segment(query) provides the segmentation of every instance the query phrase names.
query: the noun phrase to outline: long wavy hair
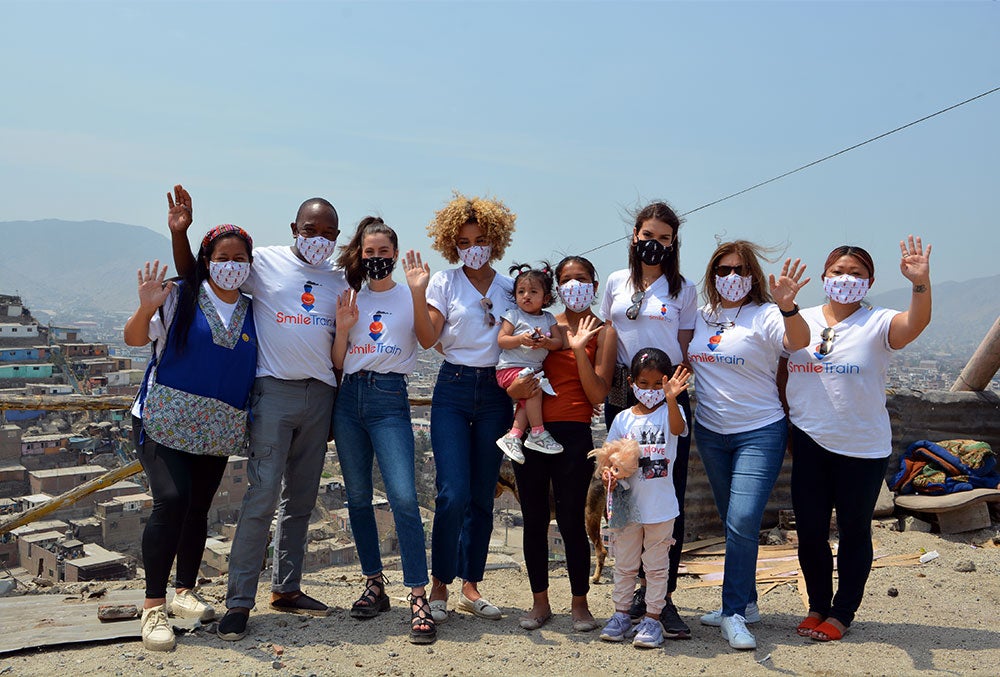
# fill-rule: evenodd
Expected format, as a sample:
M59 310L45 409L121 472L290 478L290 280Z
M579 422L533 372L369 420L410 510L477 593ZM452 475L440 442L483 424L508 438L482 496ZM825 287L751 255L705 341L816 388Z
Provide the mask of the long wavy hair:
M763 259L772 262L768 255L771 251L761 246L746 240L736 240L734 241L721 243L710 258L708 263L703 281L703 297L714 310L718 309L722 302L722 298L715 286L715 267L722 258L730 254L737 254L746 268L746 273L752 278L752 285L746 299L757 304L771 303L772 299L769 290L759 259Z
M362 254L365 236L383 234L389 238L394 249L398 252L398 238L396 232L378 216L366 216L360 222L354 234L348 244L340 247L340 253L337 259L337 265L343 269L348 285L358 291L368 278L362 263Z

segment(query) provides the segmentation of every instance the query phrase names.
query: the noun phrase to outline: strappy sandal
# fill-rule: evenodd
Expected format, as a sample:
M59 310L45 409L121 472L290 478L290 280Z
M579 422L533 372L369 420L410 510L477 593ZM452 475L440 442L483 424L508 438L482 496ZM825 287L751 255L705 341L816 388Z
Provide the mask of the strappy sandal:
M414 644L430 644L435 642L437 635L435 623L430 606L425 595L415 595L411 593L408 597L411 607L411 619L410 642ZM425 629L420 629L422 625Z
M376 577L367 579L364 591L361 596L352 606L350 610L350 616L357 619L368 619L376 617L380 613L390 610L390 601L385 589L388 579L383 573Z

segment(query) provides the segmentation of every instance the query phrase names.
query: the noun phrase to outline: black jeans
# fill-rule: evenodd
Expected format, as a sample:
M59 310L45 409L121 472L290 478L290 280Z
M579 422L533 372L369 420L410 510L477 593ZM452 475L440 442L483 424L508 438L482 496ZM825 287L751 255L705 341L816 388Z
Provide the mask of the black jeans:
M791 490L798 537L798 557L805 580L809 601L809 610L840 621L845 627L850 625L861 602L872 564L871 521L890 458L872 459L850 457L834 453L820 446L805 432L793 426L791 430L793 458ZM833 594L833 557L829 544L831 515L836 508L839 542L837 558L838 590Z
M686 489L691 439L694 424L691 414L689 394L685 391L676 399L684 413L688 428L688 434L677 439L677 456L673 470L673 482L680 512L674 521L673 536L675 542L669 551L668 595L673 593L677 587L677 574L685 536L684 505ZM608 430L616 415L624 409L610 405L605 402L605 420ZM629 406L634 406L637 402L630 388L627 393ZM640 566L639 577L644 578L644 571Z
M590 560L590 545L585 528L585 504L590 481L594 471L594 460L586 456L594 448L589 424L580 422L546 422L545 427L564 448L563 452L556 454L545 454L525 448L525 464L513 464L524 522L523 535L523 551L531 589L534 594L548 590L548 531L551 518L550 512L549 489L551 485L557 523L565 547L567 571L573 596L585 596L589 590Z
M156 599L165 597L168 580L173 563L176 557L176 587L195 588L202 559L207 533L207 515L227 465L228 457L202 456L162 446L146 436L144 443L139 443L141 420L133 416L133 437L139 459L146 474L153 499L153 509L142 535L142 556L146 577L146 598Z

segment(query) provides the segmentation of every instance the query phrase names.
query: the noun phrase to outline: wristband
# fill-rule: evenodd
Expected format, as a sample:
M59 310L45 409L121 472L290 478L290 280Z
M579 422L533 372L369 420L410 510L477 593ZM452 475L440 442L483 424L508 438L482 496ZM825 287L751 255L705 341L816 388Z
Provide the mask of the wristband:
M799 313L799 307L796 303L791 311L784 311L779 308L779 311L784 318L792 317Z

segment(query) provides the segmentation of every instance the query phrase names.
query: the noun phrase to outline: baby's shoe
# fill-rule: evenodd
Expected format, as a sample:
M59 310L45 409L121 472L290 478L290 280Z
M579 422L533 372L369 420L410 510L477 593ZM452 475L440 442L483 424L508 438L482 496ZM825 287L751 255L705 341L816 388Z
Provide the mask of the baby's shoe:
M526 461L522 448L522 443L520 439L508 433L508 434L500 438L496 442L497 446L501 449L505 456L515 463L522 464Z
M556 441L547 430L543 430L537 434L529 432L527 439L524 443L524 447L547 454L557 454L563 452L563 446Z

